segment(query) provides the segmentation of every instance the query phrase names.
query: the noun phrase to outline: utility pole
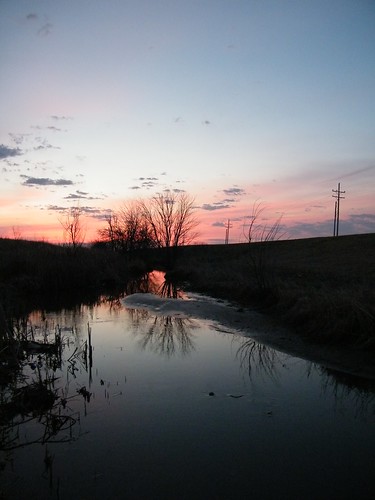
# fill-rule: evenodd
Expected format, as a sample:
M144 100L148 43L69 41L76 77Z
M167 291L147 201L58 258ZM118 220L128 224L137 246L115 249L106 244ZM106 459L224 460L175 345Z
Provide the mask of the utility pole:
M229 231L231 227L232 227L230 223L230 219L228 219L226 227L226 233L225 240L225 244L228 244L229 242Z
M336 190L331 189L334 194L331 196L336 199L335 203L334 220L334 229L333 236L338 236L339 232L339 225L340 205L340 200L346 198L341 195L346 193L344 192L346 191L341 191L340 187L340 183L338 183L338 189Z

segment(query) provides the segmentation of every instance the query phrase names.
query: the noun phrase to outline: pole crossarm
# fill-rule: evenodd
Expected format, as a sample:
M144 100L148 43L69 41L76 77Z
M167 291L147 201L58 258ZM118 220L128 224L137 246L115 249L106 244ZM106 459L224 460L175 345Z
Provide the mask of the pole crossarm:
M336 190L332 189L333 194L331 196L335 198L335 202L334 223L334 231L333 236L338 236L339 232L339 224L340 204L340 200L345 198L345 197L341 195L346 193L346 191L341 191L340 183L338 183L338 187Z

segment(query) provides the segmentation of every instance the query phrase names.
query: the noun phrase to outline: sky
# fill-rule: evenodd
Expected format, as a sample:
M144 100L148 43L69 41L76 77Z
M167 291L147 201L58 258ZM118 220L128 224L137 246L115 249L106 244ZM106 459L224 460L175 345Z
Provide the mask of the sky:
M57 242L63 241L62 221L70 207L81 207L87 242L95 240L108 215L133 199L146 199L168 190L192 195L199 225L197 243L224 243L229 220L229 243L244 242L254 202L264 207L258 222L267 229L281 216L280 237L289 239L332 235L335 200L332 189L345 191L340 202L340 234L375 233L375 0L163 0L0 0L0 236Z

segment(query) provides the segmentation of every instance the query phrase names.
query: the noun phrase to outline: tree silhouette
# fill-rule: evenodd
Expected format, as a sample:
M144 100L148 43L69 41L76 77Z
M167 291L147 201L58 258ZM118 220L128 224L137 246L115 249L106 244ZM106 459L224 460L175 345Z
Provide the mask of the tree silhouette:
M196 238L197 234L195 230L199 223L194 214L194 199L186 193L175 193L168 191L163 194L158 194L150 200L141 202L143 216L149 225L152 231L153 237L158 247L175 247L188 244Z
M80 206L76 206L69 209L64 218L58 220L63 227L64 233L64 240L69 244L75 249L83 245L85 239L86 231L83 225L82 220L82 216L83 212Z

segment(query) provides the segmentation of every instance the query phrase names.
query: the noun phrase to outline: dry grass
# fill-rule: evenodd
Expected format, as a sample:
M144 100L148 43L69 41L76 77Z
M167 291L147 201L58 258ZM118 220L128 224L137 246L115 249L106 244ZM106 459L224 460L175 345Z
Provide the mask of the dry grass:
M355 343L375 349L375 292L373 286L375 279L375 234L349 236L263 242L246 244L187 246L167 250L163 249L138 252L137 258L130 263L122 256L103 250L81 248L73 255L61 247L50 244L0 239L0 304L2 308L0 326L4 334L4 317L16 312L8 310L20 301L22 297L33 298L40 293L51 296L67 290L71 297L76 290L81 295L89 290L99 291L108 286L124 285L131 276L144 273L146 269L162 269L165 262L174 262L173 268L168 269L169 278L183 282L185 287L263 310L285 324L291 326L302 335L326 342Z
M319 341L361 344L375 349L375 293L373 286L375 279L375 234L367 234L334 238L323 238L231 245L186 247L179 249L175 267L169 275L187 281L192 290L200 291L262 309L301 334Z
M40 307L46 304L63 298L74 305L75 300L89 300L105 290L123 287L129 275L129 267L122 256L105 249L101 250L82 247L74 249L46 243L0 238L0 330L2 327L3 317L18 317L26 314L28 309Z

